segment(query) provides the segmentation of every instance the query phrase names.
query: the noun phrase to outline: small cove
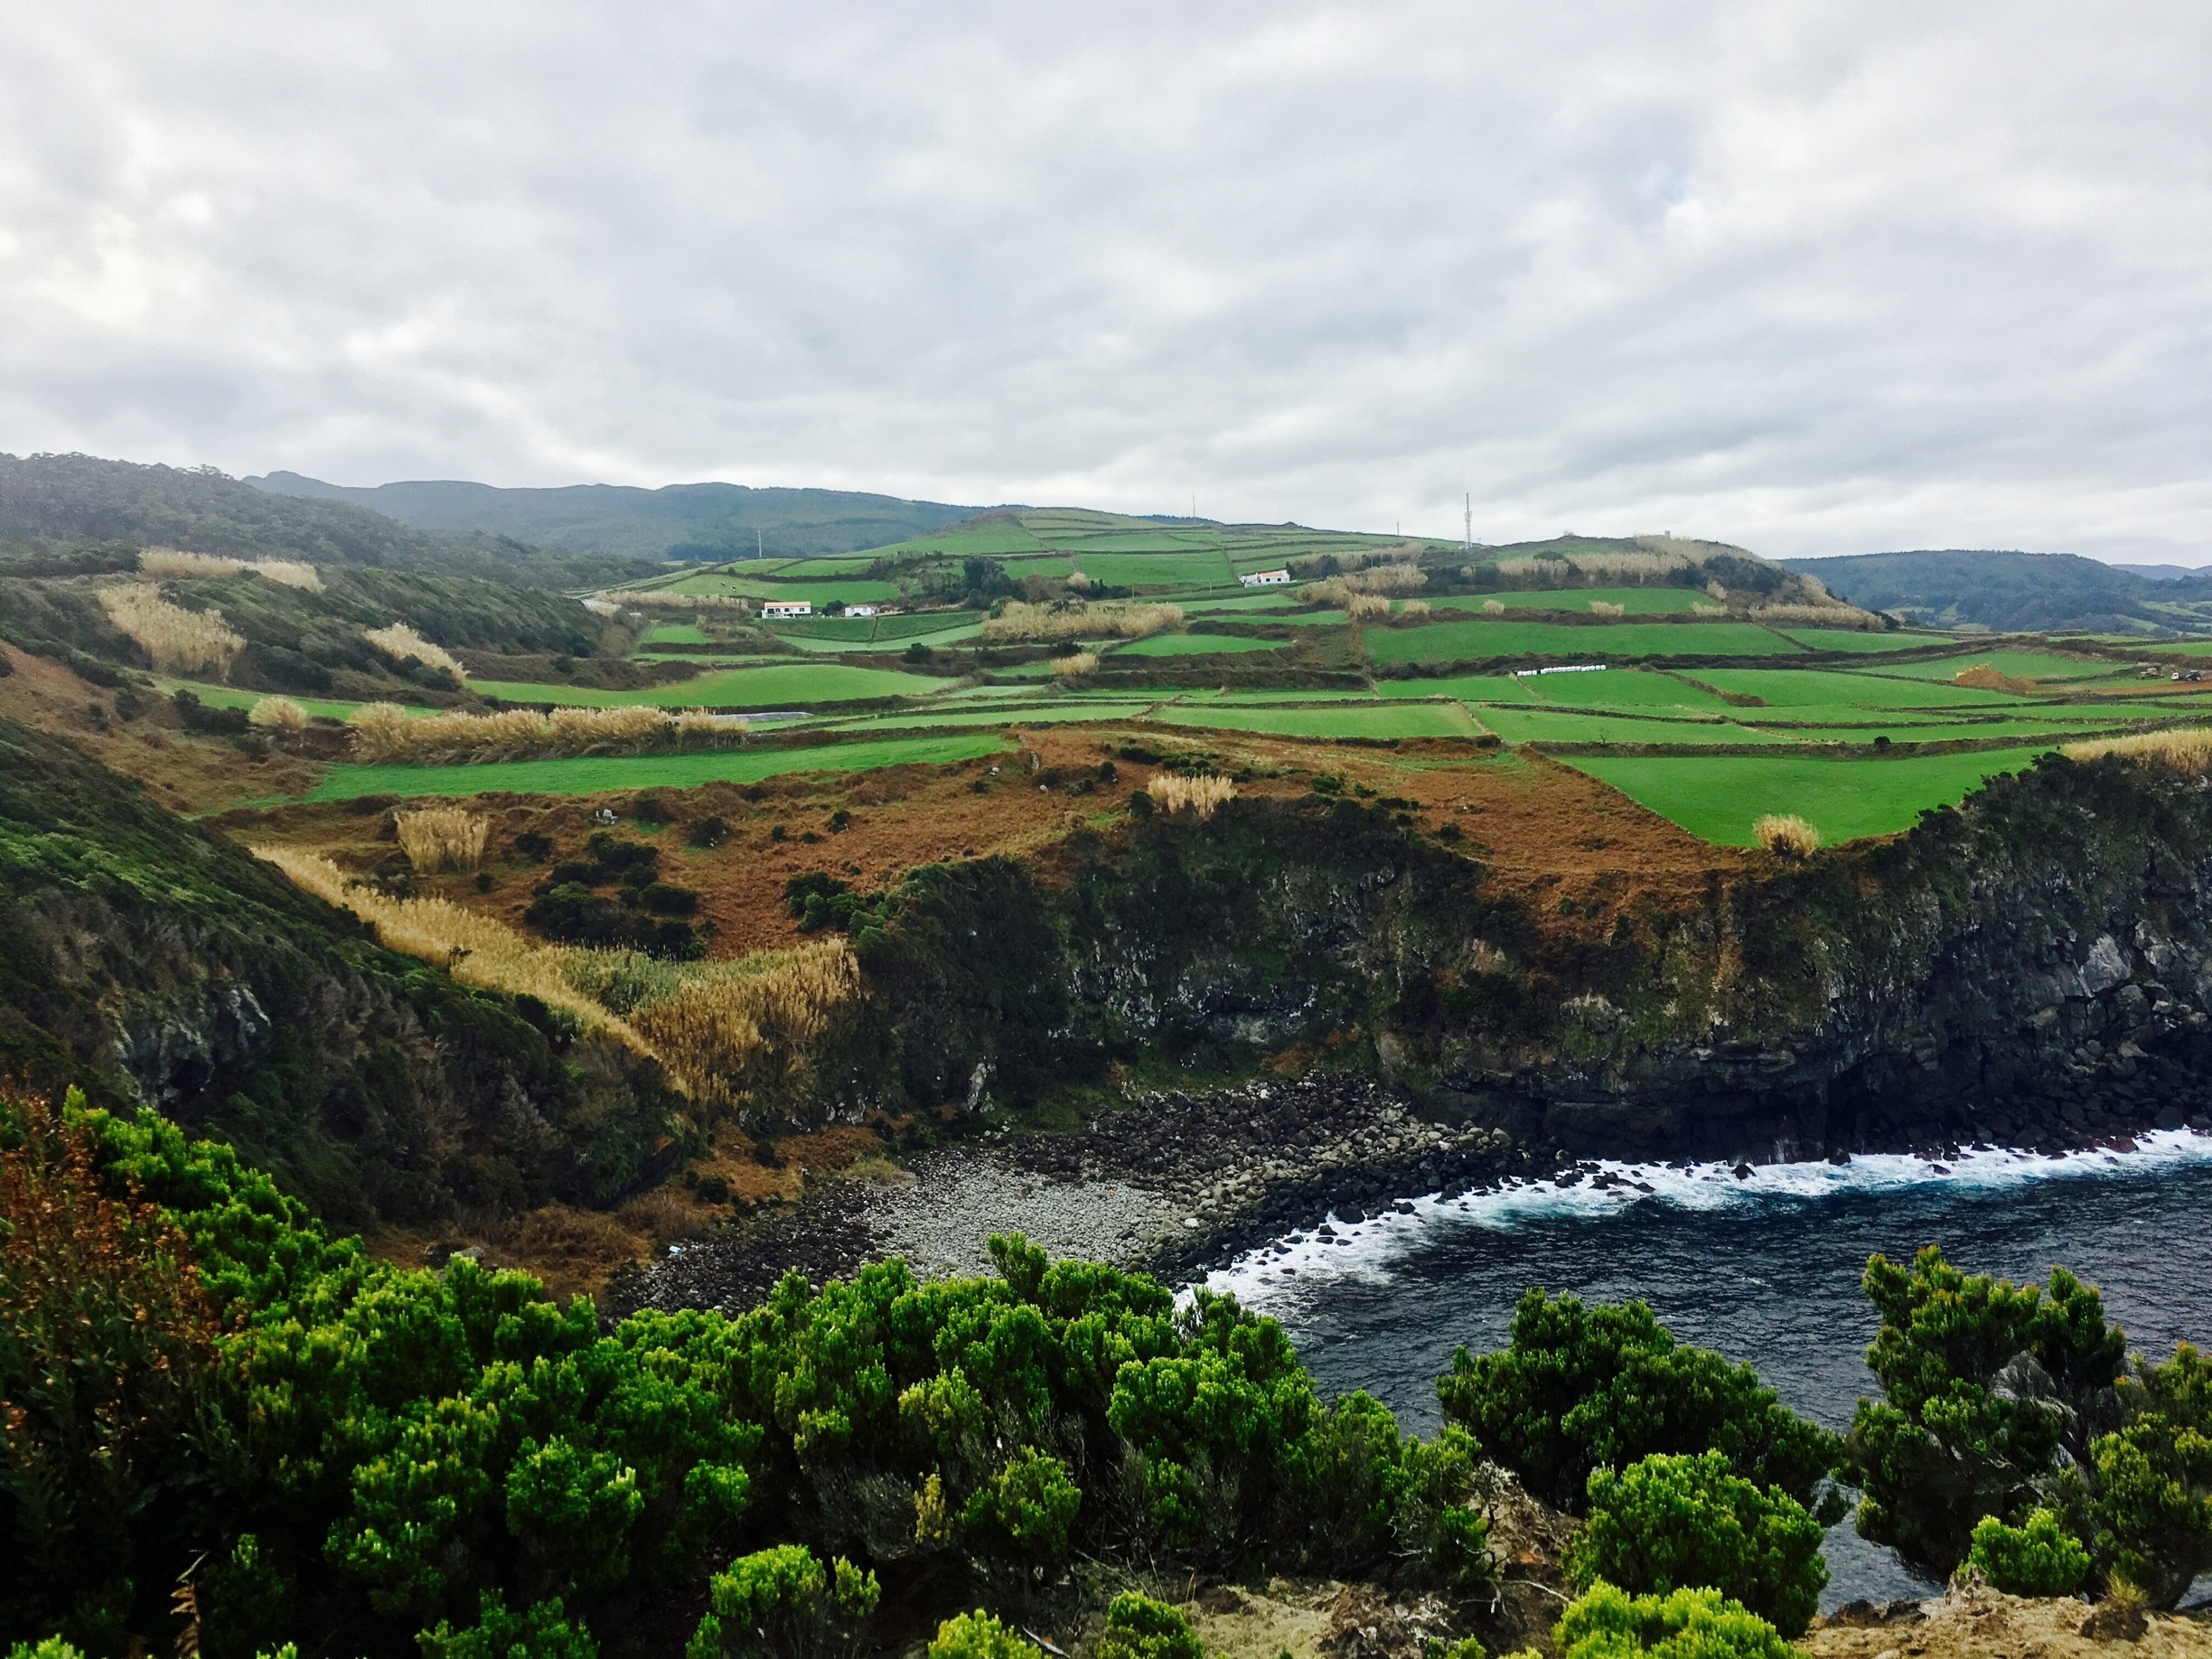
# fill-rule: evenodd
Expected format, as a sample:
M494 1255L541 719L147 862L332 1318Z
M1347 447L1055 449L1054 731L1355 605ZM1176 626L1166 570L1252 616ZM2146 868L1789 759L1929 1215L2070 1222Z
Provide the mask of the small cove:
M1334 1240L1308 1229L1242 1259L1207 1281L1281 1320L1326 1395L1362 1387L1386 1401L1408 1427L1431 1433L1440 1420L1432 1384L1461 1344L1477 1352L1504 1345L1516 1298L1532 1284L1595 1300L1645 1299L1677 1336L1752 1364L1786 1404L1838 1430L1848 1427L1856 1399L1875 1390L1862 1358L1879 1324L1858 1283L1866 1258L1877 1250L1899 1260L1933 1242L1964 1270L2040 1281L2059 1263L2097 1286L2137 1351L2165 1355L2178 1338L2212 1344L2212 1138L2179 1131L2146 1136L2132 1153L2093 1150L2059 1157L1987 1149L1943 1165L1903 1156L1861 1158L1848 1165L1766 1165L1740 1180L1726 1166L1604 1165L1611 1185L1531 1183L1449 1201L1418 1199L1411 1211L1333 1228ZM1929 1592L1890 1552L1859 1541L1847 1520L1827 1540L1832 1578L1823 1606Z

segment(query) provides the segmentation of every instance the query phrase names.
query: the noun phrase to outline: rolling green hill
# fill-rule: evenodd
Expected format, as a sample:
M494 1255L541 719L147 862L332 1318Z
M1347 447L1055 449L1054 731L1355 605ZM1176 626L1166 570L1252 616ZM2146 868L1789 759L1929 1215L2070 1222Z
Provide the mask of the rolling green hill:
M548 488L502 488L463 481L410 481L364 488L335 485L280 470L245 483L281 498L350 503L423 530L507 537L558 550L657 559L716 560L766 555L788 558L844 553L895 541L967 519L980 509L861 492L801 488L756 488L721 483L671 485L658 489L597 484Z
M1784 561L1789 569L1814 576L1858 605L1939 626L1976 626L2001 632L2040 631L2212 633L2212 575L2188 573L2161 580L2074 555L1953 549L1905 551Z

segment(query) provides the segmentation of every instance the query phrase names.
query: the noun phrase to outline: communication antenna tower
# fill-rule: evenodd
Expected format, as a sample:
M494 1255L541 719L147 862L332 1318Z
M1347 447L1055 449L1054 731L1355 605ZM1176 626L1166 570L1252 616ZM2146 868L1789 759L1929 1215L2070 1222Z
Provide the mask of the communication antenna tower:
M1471 492L1465 497L1465 513L1464 550L1471 555L1472 544L1471 523L1472 520L1471 506Z

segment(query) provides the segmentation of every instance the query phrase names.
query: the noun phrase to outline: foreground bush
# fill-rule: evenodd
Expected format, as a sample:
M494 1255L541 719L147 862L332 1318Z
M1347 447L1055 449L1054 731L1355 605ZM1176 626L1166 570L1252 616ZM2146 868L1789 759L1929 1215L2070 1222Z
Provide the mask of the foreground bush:
M1767 814L1756 819L1753 827L1754 838L1768 851L1783 858L1802 858L1808 857L1819 848L1821 839L1818 830L1805 819L1795 814Z
M1007 1625L979 1608L970 1614L958 1616L942 1623L927 1649L927 1659L1033 1659L1038 1650Z
M1679 1345L1642 1302L1589 1307L1569 1294L1551 1298L1532 1289L1519 1301L1506 1350L1476 1357L1461 1349L1437 1387L1447 1419L1466 1428L1491 1457L1514 1469L1535 1495L1560 1508L1579 1510L1593 1470L1625 1467L1651 1455L1720 1452L1734 1473L1761 1486L1776 1486L1801 1504L1814 1507L1815 1488L1843 1449L1834 1436L1784 1408L1748 1365L1734 1365L1711 1351Z
M881 1595L876 1577L839 1557L826 1567L801 1545L783 1545L738 1559L710 1581L710 1607L685 1650L685 1659L720 1659L738 1655L811 1655L830 1659L856 1653Z
M1820 1552L1823 1529L1804 1507L1776 1486L1764 1490L1731 1473L1727 1458L1716 1451L1692 1457L1654 1455L1621 1472L1599 1469L1589 1476L1587 1524L1570 1549L1566 1565L1570 1582L1580 1590L1604 1580L1633 1594L1667 1594L1684 1588L1711 1587L1772 1623L1786 1639L1804 1634L1829 1574Z
M1563 1659L1638 1659L1645 1654L1663 1659L1790 1659L1793 1651L1770 1624L1711 1588L1682 1589L1665 1596L1630 1597L1614 1585L1599 1582L1570 1607L1556 1627L1553 1641Z
M2056 1513L2048 1509L2032 1510L2021 1527L2009 1526L1992 1515L1977 1523L1971 1536L1970 1564L1982 1571L1996 1589L2015 1596L2046 1598L2072 1595L2085 1577L2090 1564L2089 1553L2080 1541L2066 1531Z
M1992 1549L2010 1549L2010 1534L2035 1535L2034 1512L2049 1510L2089 1554L2088 1576L2132 1586L2153 1606L2172 1607L2212 1562L2212 1364L2187 1343L2165 1364L2126 1357L2124 1333L2106 1324L2098 1292L2055 1268L2047 1290L1962 1272L1931 1246L1907 1270L1873 1256L1864 1279L1884 1323L1868 1361L1883 1385L1883 1400L1861 1402L1850 1441L1852 1469L1863 1490L1859 1531L1945 1574L1970 1554L1985 1517L1998 1518Z
M1118 1596L1109 1607L1105 1628L1095 1647L1093 1659L1204 1659L1204 1648L1178 1609L1134 1591Z
M334 1241L227 1149L194 1144L150 1112L132 1120L73 1111L79 1207L66 1230L11 1233L0 1298L12 1314L6 1397L38 1401L33 1355L79 1341L86 1373L141 1390L128 1422L163 1425L98 1478L69 1473L98 1401L58 1398L43 1408L62 1483L97 1500L38 1552L9 1561L8 1634L97 1632L102 1652L162 1619L164 1591L198 1553L210 1659L239 1659L300 1629L342 1629L360 1654L552 1652L581 1659L596 1620L693 1583L709 1548L753 1545L716 1579L694 1654L741 1650L764 1629L781 1651L849 1646L878 1595L874 1574L833 1556L864 1540L874 1563L924 1581L1046 1568L1074 1552L1214 1569L1248 1563L1467 1574L1483 1540L1463 1508L1472 1455L1464 1433L1413 1441L1364 1395L1326 1406L1276 1325L1203 1291L1186 1310L1152 1279L1081 1262L1053 1263L1018 1237L992 1241L1000 1278L920 1283L895 1261L814 1292L795 1274L747 1314L644 1312L605 1330L588 1303L556 1308L530 1278L459 1260L437 1274L370 1261L355 1240ZM23 1482L26 1429L13 1422L0 1497L20 1531L40 1499ZM135 1192L133 1249L102 1247L95 1213L109 1186ZM181 1311L169 1322L122 1317L164 1296Z

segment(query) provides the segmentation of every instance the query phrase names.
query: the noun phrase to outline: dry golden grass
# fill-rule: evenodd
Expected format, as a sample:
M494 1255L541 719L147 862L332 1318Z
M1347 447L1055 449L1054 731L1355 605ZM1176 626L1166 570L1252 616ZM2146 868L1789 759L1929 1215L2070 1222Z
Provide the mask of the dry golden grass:
M2139 734L2119 737L2082 741L2065 745L2062 752L2069 760L2086 761L2106 755L2132 756L2157 761L2186 772L2201 773L2212 768L2212 728L2194 727Z
M1122 602L1042 605L1017 601L1006 604L1000 614L982 624L986 639L1052 641L1089 637L1142 638L1182 624L1183 610L1173 605Z
M1146 786L1148 794L1165 811L1192 810L1201 820L1210 819L1216 809L1236 796L1233 782L1221 776L1162 773L1152 778Z
M1355 594L1344 603L1344 609L1348 619L1356 622L1371 620L1390 615L1391 601L1385 596L1370 594Z
M1603 554L1579 553L1572 559L1573 566L1587 577L1602 582L1634 585L1667 581L1691 567L1694 561L1682 554L1661 552Z
M396 623L384 628L365 631L364 636L371 645L398 661L419 661L425 667L445 670L457 680L465 680L465 670L459 661L442 648L424 639L410 625Z
M1770 852L1786 858L1804 858L1819 848L1821 837L1816 828L1802 817L1793 814L1767 814L1756 819L1753 828L1756 839Z
M438 897L392 898L354 880L326 857L290 848L253 848L300 886L367 922L385 947L443 966L459 981L513 995L529 994L576 1017L585 1028L660 1061L678 1092L713 1111L765 1104L810 1065L809 1051L839 1009L865 994L858 962L841 936L723 962L680 964L640 957L636 952L538 944L507 924Z
M248 713L248 722L255 726L270 732L295 733L305 729L309 717L304 707L293 699L280 696L268 696L258 699Z
M1495 599L1485 600L1482 608L1485 614L1495 616L1504 615L1508 608L1500 601Z
M1548 582L1563 583L1570 576L1573 568L1565 558L1553 555L1541 555L1497 560L1495 567L1500 576L1514 581L1538 576Z
M1607 617L1622 617L1627 613L1624 604L1592 599L1589 605L1589 611L1593 614Z
M654 746L711 747L742 744L749 727L743 717L716 714L703 709L671 710L644 706L620 706L607 708L558 708L549 712L511 708L482 715L455 712L410 719L396 704L370 704L357 710L351 719L354 756L371 764L428 764L501 761L529 757L561 757L631 751Z
M436 807L395 814L395 825L399 844L416 870L425 876L448 871L473 872L481 867L489 831L489 818L454 807Z
M1299 591L1300 599L1353 611L1360 596L1409 593L1426 586L1427 574L1411 565L1388 562L1306 584Z
M1707 617L1715 617L1726 615L1726 607L1722 605L1693 602L1691 608L1693 614Z
M152 586L130 584L102 588L98 596L112 624L145 650L159 671L226 677L231 661L247 642L225 624L220 611L192 612L166 603Z
M688 973L674 991L638 1008L633 1020L660 1054L675 1085L691 1099L714 1106L743 1106L805 1067L807 1046L822 1034L837 1009L861 996L858 962L841 936L706 967Z
M226 556L209 555L166 548L152 548L141 551L137 565L142 573L157 577L216 577L250 570L271 581L308 591L321 591L323 586L315 567L305 562L272 559L248 560Z
M1401 605L1399 614L1405 616L1425 616L1430 614L1430 607L1427 601L1417 599L1404 601Z
M1054 660L1050 666L1052 674L1056 678L1072 679L1090 674L1097 669L1100 660L1098 654L1092 651L1082 651L1071 656Z
M443 966L460 982L511 994L529 994L575 1017L588 1030L602 1033L642 1054L651 1049L628 1023L571 987L565 968L569 948L539 946L506 924L438 897L393 898L357 883L328 858L291 848L258 846L248 849L280 868L297 886L368 923L386 948Z

